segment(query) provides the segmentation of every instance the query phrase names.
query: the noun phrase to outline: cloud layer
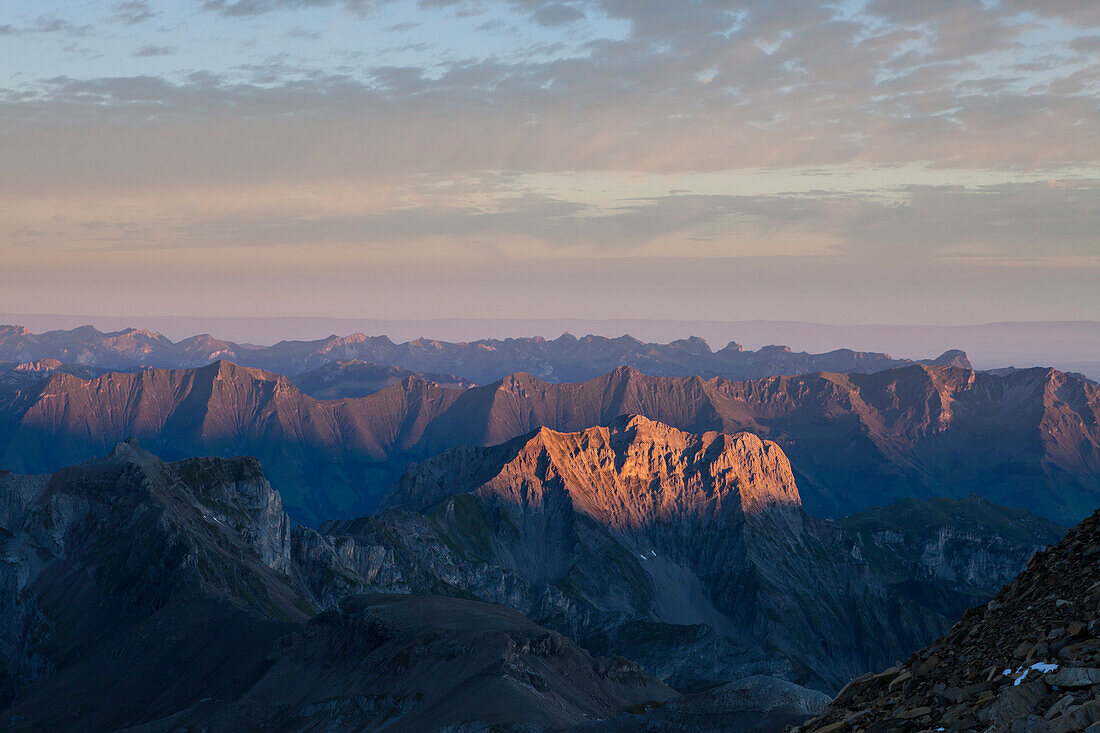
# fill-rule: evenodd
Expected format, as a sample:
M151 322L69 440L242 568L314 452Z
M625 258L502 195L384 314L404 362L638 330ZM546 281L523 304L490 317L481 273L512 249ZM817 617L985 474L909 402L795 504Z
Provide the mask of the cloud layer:
M655 278L650 261L751 261L777 272L766 304L832 320L857 318L851 308L813 302L794 273L818 272L836 280L818 291L839 292L869 266L884 283L883 306L896 320L918 320L949 271L968 272L989 303L1006 278L1032 271L1037 285L1012 304L1014 319L1058 302L1069 318L1100 311L1100 295L1078 283L1081 271L1100 275L1100 17L1094 1L811 2L748 0L208 0L193 3L121 2L87 17L37 3L0 20L0 41L26 60L0 88L0 252L14 264L0 282L12 294L16 274L99 258L137 279L161 262L185 263L196 279L165 312L211 297L202 264L262 258L267 278L293 277L304 260L331 263L333 280L346 280L345 264L382 271L419 266L424 315L453 313L453 303L431 303L440 267L476 263L491 281L525 265L549 315L581 315L560 294L550 262L612 262ZM679 305L651 304L655 314L702 318L693 282L646 284L680 293ZM79 268L54 287L86 296L87 312L122 307L79 279ZM897 280L906 272L921 273L925 286L899 301ZM958 323L980 319L976 294L955 310ZM498 305L480 303L464 315L488 315L507 305L503 294ZM624 316L640 306L609 301L594 305ZM225 308L286 308L276 297ZM310 312L329 313L320 299Z

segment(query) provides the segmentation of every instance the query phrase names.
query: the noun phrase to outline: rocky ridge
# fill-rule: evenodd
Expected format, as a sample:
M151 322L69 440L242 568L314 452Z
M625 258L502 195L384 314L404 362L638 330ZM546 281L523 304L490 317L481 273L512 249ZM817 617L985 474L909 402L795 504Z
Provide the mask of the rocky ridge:
M969 610L947 635L885 671L863 675L846 686L823 713L795 730L803 732L955 730L959 731L1015 731L1030 733L1062 733L1100 729L1100 515L1099 511L1072 529L1060 543L1034 556L1020 575L987 604Z
M641 414L687 432L751 432L778 443L791 461L802 498L812 515L840 516L907 497L964 497L975 492L996 503L1028 508L1065 524L1079 520L1100 501L1100 386L1047 368L995 375L943 366L915 366L872 374L823 374L734 382L717 379L652 377L624 367L582 384L550 384L521 373L483 387L448 389L411 377L366 398L323 401L305 396L288 378L222 361L199 369L112 373L90 380L59 373L28 386L0 387L0 466L26 473L48 472L108 452L115 443L132 435L166 460L196 455L258 456L296 519L314 524L326 518L348 518L372 511L406 466L458 445L496 445L542 427L571 432L607 423L621 414Z
M13 729L126 728L145 730L357 727L429 731L446 725L561 727L690 730L694 722L764 731L818 710L823 697L798 682L831 687L942 632L956 608L989 597L965 569L990 546L1020 562L1059 529L1021 512L994 507L978 499L956 513L951 503L906 506L897 518L888 510L857 522L863 534L803 514L790 468L778 446L749 435L689 434L637 417L625 417L609 426L565 435L543 430L494 449L457 449L412 470L391 501L417 510L390 508L377 516L291 529L279 497L253 459L192 459L165 464L132 443L122 443L108 456L40 477L0 473L0 589L7 613L0 617L0 724ZM921 512L943 520L931 537L913 536ZM682 697L665 683L699 688ZM618 657L628 651L640 652L640 666ZM914 554L936 558L900 568ZM864 634L877 640L871 653L863 647ZM946 527L958 541L941 543ZM943 545L939 555L917 549Z

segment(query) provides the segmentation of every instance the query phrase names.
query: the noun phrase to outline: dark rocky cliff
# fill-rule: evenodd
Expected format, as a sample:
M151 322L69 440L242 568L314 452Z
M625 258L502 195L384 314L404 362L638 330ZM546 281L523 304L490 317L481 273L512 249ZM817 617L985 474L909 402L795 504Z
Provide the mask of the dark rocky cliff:
M1072 529L1062 542L1034 556L1022 573L986 605L970 609L945 637L912 654L905 662L850 682L823 714L800 728L804 732L953 730L958 731L1025 731L1029 733L1063 733L1097 729L1100 719L1100 515L1099 511Z

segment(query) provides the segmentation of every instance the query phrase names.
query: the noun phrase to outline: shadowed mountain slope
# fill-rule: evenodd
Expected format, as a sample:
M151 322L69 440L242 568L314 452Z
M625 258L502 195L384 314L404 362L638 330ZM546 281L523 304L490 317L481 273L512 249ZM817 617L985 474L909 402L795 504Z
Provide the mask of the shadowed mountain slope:
M840 349L822 354L796 353L783 346L769 346L753 353L734 342L714 353L702 338L693 337L664 344L645 343L629 336L614 338L564 335L557 339L527 338L454 343L423 338L398 344L384 336L370 337L360 334L342 337L333 335L316 341L284 341L269 347L236 344L204 334L173 343L161 334L134 329L104 334L91 327L35 334L20 326L0 326L0 360L23 362L53 358L67 363L124 370L136 367L191 368L221 359L289 375L312 371L332 362L355 360L432 374L454 374L477 383L487 383L521 370L551 382L585 381L621 366L630 366L651 374L667 376L698 376L744 379L780 374L800 374L818 371L871 372L917 363L971 367L964 352L953 350L920 362L892 358L886 354Z
M492 725L568 726L676 697L676 693L624 659L595 659L560 634L539 627L512 610L473 601L420 596L347 598L319 616L294 562L294 541L279 499L253 459L192 459L167 465L131 444L121 444L110 456L44 476L0 475L0 583L4 612L0 617L0 725L11 730L257 730L317 730L348 729L427 731L477 720Z
M46 472L108 451L115 442L133 436L166 460L196 455L253 455L259 457L296 518L315 523L326 517L347 517L371 511L408 464L458 445L495 445L544 426L567 432L604 424L621 414L641 414L682 430L733 433L746 430L778 442L790 459L806 506L812 514L837 516L908 497L965 497L973 492L999 503L1028 508L1067 524L1100 504L1100 386L1047 368L993 374L946 367L913 366L872 374L819 374L735 382L718 379L652 377L624 367L582 384L551 384L522 373L485 386L455 391L411 378L364 398L320 402L301 393L289 380L268 372L220 362L200 369L110 373L89 381L61 373L27 387L0 386L0 466L23 472Z

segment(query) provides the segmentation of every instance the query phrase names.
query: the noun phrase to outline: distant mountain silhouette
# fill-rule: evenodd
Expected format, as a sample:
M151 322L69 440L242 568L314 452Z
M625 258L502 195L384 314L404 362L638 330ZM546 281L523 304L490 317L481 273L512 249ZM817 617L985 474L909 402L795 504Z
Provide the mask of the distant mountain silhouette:
M521 371L551 382L585 381L625 365L655 376L693 376L747 379L776 375L794 375L820 371L869 373L918 363L971 368L965 353L955 350L922 362L893 358L885 354L841 349L821 354L794 352L784 346L768 346L756 351L746 351L735 342L714 353L703 339L693 337L664 344L644 343L627 335L617 338L563 335L553 341L540 338L489 340L461 343L420 339L398 344L383 336L334 336L314 341L284 341L268 347L238 344L205 334L174 342L157 333L134 329L104 334L89 326L34 335L20 326L0 326L0 361L27 362L50 358L68 364L124 370L140 367L187 368L203 366L220 359L288 375L300 374L333 362L354 360L420 372L449 375L484 384Z

